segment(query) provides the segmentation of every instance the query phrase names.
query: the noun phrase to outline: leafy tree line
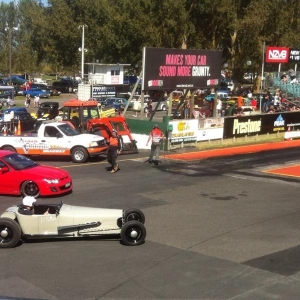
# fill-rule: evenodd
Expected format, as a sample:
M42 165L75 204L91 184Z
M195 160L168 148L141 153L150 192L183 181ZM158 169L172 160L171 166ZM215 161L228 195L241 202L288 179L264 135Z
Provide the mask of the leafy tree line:
M85 29L85 62L92 62L97 60L102 63L129 63L141 67L143 47L185 48L192 49L218 49L223 51L223 62L227 64L236 80L240 80L245 72L261 73L263 49L263 42L267 45L300 48L300 0L132 0L48 0L46 6L39 0L19 0L8 3L0 3L0 73L9 73L9 52L12 57L12 73L30 73L41 72L77 74L81 64L81 53L77 49L81 47L82 31L78 25L88 25ZM266 71L277 70L275 64L266 64ZM247 65L247 61L251 61L251 66ZM18 26L18 30L12 29Z

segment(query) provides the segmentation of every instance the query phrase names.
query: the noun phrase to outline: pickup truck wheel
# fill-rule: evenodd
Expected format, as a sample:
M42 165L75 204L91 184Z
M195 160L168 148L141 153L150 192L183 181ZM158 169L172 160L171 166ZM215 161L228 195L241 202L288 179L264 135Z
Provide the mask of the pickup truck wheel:
M75 147L72 151L71 155L72 159L73 162L78 163L84 163L88 159L89 155L87 151L84 147Z
M143 225L145 222L145 218L144 214L141 210L137 209L128 209L130 210L126 210L124 216L125 220L125 224L126 223L130 221L137 221L142 223Z
M36 198L37 197L40 195L40 190L38 186L35 182L31 181L24 181L21 187L21 194L24 196L31 196Z
M10 248L16 246L19 241L21 237L21 230L19 224L15 221L11 219L7 218L0 218L0 248Z
M130 221L123 226L121 230L121 237L122 241L125 245L132 246L140 245L140 244L144 243L146 236L146 229L143 224L137 221Z
M164 104L162 107L162 111L166 111L167 108Z
M16 149L14 147L10 146L5 146L1 149L4 150L8 150L14 152L16 152Z

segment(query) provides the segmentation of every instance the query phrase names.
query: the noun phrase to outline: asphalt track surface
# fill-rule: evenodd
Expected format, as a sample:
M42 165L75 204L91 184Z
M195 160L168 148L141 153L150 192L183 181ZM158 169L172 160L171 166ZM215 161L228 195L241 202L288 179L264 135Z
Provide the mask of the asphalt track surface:
M237 147L223 150L207 151L190 151L186 154L180 153L162 153L162 161L157 167L147 163L147 152L142 151L137 155L123 155L118 158L122 170L113 175L107 172L105 159L95 159L83 165L74 164L68 160L53 161L49 160L40 162L63 168L69 171L74 181L74 190L72 194L57 198L41 199L37 201L56 202L63 200L66 204L113 208L141 208L146 216L147 239L143 245L136 247L125 247L118 239L52 240L26 242L12 249L0 249L0 299L299 299L300 291L300 229L299 168L300 162L299 141L288 141L283 143L263 145L259 148ZM21 201L20 197L0 196L0 211Z

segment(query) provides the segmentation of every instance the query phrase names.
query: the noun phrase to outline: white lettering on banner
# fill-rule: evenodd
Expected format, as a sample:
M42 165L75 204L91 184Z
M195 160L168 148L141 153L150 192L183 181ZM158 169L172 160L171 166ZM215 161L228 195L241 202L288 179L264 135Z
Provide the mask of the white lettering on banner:
M251 121L249 118L247 122L239 122L238 118L234 120L233 129L233 134L238 134L249 133L260 132L261 128L261 119L257 121Z
M269 50L268 53L268 59L273 60L282 59L286 59L288 54L287 51L288 50L282 50L280 51L275 49L273 50Z
M210 68L209 66L205 67L193 66L192 69L192 76L210 76Z

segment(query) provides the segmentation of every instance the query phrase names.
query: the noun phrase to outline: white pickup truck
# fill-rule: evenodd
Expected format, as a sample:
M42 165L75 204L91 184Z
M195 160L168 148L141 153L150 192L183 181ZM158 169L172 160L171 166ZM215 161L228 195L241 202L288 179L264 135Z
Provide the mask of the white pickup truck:
M53 122L46 121L40 125L37 133L29 133L12 136L0 136L0 149L10 150L25 155L56 156L71 156L73 162L80 163L86 162L89 157L94 157L104 153L108 147L104 138L98 135L88 134L81 134L66 122Z

